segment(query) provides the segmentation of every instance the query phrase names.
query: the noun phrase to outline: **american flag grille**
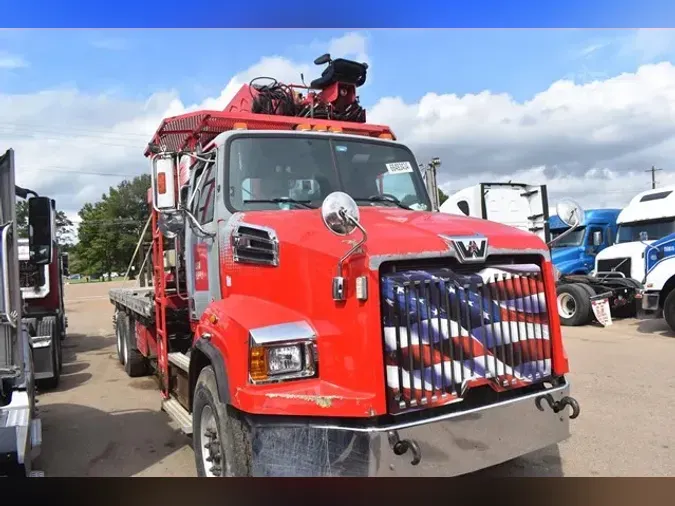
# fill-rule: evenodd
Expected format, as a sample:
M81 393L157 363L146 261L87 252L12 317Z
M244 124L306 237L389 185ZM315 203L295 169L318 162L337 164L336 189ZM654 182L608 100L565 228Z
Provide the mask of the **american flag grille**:
M392 414L416 408L444 405L462 400L468 388L489 384L497 391L523 387L551 376L551 348L544 288L539 267L535 265L487 266L474 273L460 273L447 268L403 271L383 275L381 281L388 408Z

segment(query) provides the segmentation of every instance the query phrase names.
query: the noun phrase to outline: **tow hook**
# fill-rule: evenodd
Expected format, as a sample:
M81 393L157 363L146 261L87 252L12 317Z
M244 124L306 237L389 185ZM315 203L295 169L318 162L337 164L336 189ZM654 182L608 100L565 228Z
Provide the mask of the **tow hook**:
M397 431L388 431L388 440L391 448L396 456L400 456L405 454L409 450L413 453L413 458L411 461L411 465L415 466L419 464L421 460L421 451L418 444L413 440L403 439L405 440L400 439Z
M535 403L540 412L544 410L541 404L542 399L545 400L554 412L554 413L558 413L565 409L566 406L571 406L572 412L569 417L570 419L574 419L578 417L580 413L580 407L578 401L572 397L566 396L558 401L554 400L550 393L536 398Z

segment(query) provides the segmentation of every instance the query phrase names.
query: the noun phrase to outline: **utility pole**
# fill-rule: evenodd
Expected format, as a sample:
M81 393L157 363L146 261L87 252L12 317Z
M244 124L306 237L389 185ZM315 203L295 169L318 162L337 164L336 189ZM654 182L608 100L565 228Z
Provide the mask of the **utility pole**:
M656 187L655 173L658 171L664 170L662 169L657 169L653 166L649 169L645 170L645 172L651 172L652 180L652 189L655 189Z

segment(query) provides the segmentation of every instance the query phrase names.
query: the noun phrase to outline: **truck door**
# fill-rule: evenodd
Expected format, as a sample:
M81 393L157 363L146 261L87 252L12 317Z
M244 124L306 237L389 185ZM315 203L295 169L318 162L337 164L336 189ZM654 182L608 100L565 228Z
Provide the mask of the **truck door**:
M204 234L187 219L186 226L186 238L185 259L187 286L190 297L189 305L192 319L199 319L210 302L220 298L220 288L218 262L217 228L215 216L217 186L217 163L209 163L199 162L193 171L190 187L195 188L189 208L191 212L201 227L213 237Z

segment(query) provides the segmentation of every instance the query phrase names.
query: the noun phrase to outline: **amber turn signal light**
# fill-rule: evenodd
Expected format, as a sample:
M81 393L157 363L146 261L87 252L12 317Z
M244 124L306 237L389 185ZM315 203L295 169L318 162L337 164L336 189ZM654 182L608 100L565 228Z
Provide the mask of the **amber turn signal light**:
M268 365L266 349L263 347L258 346L256 347L252 347L250 353L250 366L249 368L250 378L255 381L259 381L267 379L268 375Z

